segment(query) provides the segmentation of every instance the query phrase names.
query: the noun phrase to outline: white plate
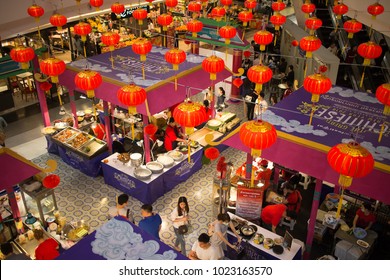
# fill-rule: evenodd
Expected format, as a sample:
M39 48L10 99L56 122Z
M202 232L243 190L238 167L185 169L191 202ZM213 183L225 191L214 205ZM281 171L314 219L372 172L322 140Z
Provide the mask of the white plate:
M210 120L209 120L207 124L212 127L216 127L221 125L223 123L219 120L214 119Z
M363 248L368 248L369 246L369 244L363 240L359 239L356 243Z

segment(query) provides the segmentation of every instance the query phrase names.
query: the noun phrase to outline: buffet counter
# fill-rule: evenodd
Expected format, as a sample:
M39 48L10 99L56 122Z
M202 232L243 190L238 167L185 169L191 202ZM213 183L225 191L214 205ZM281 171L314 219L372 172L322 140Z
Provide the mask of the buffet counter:
M244 236L241 246L243 247L243 253L247 259L260 260L298 260L302 258L302 247L298 243L292 242L291 249L289 250L285 248L281 254L277 254L271 249L266 249L263 242L256 244L253 237L246 240ZM263 235L264 239L269 238L273 240L283 238L283 237L276 234L270 231L252 223L241 218L229 212L228 212L232 220L240 220L244 221L247 225L251 226L255 226L257 229L257 233ZM232 232L228 231L229 235L228 236L229 242L235 242L236 238ZM228 248L228 252L229 256L233 259L238 254L230 248Z
M173 166L166 168L159 174L152 174L150 178L141 180L135 177L134 172L135 168L118 160L119 153L116 153L104 159L101 164L102 166L105 183L110 185L125 193L126 193L144 203L149 204L154 203L157 199L173 189L180 183L185 181L202 167L202 160L203 148L198 148L191 151L191 163L188 162L187 156L185 156L179 161L174 162Z

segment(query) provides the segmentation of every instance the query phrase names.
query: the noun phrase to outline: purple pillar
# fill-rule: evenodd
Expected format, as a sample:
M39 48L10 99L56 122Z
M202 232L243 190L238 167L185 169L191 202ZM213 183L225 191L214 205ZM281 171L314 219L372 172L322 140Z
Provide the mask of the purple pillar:
M112 150L112 140L110 128L110 117L109 106L107 101L103 101L104 118L105 126L105 130L107 145L110 152L111 154Z
M144 134L144 143L145 159L146 163L151 161L151 157L150 144L149 136L145 133ZM149 120L147 115L141 115L143 116L143 120L144 126L148 125L149 121Z
M236 49L234 49L233 52L233 56L232 71L235 73L237 73L239 68L242 66L242 50ZM231 97L234 98L239 98L240 94L240 89L233 85L231 87ZM233 76L233 80L234 79L237 77Z
M77 111L76 107L74 94L74 90L69 89L69 95L71 111L72 117L73 117L74 125L75 128L78 128L78 120L76 112Z
M251 179L252 166L253 162L253 158L251 154L249 153L247 153L246 169L245 178L247 179Z
M9 203L10 206L12 211L13 217L16 221L20 216L20 213L17 202L14 192L13 188L11 187L10 187L6 189L7 195L8 195Z
M314 236L315 226L316 222L317 212L319 206L319 202L321 193L322 185L322 180L316 179L316 183L315 188L312 204L311 212L310 217L310 221L308 225L308 230L306 242L306 250L304 256L305 259L309 259L310 257L311 248Z
M49 112L48 109L45 92L39 87L34 78L35 87L37 90L38 98L42 115L43 119L44 126L46 127L51 125ZM40 72L35 69L39 69L39 64L37 56L35 56L33 60L33 64L34 72Z

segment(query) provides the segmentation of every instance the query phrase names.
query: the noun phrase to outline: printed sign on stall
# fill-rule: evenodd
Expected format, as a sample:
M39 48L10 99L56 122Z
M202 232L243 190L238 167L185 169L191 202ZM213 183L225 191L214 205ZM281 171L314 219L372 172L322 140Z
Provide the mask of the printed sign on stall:
M263 194L263 190L259 188L247 188L242 186L237 189L236 211L236 215L248 219L256 219L260 217L262 206Z

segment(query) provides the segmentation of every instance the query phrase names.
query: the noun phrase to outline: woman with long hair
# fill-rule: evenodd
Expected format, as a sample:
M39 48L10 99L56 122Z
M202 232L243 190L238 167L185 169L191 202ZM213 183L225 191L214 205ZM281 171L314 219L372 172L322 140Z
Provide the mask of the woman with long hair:
M185 240L184 235L179 232L179 227L183 225L188 225L189 219L188 215L189 211L189 206L186 197L179 197L177 205L173 211L170 217L173 223L174 233L175 231L176 239L174 245L176 250L181 252L184 255L186 255Z

